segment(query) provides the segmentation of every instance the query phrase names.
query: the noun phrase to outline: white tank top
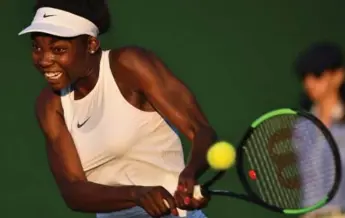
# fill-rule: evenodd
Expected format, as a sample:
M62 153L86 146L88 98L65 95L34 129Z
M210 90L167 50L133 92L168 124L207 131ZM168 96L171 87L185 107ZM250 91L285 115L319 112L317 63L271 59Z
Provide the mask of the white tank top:
M72 136L79 154L82 165L88 180L93 182L111 186L122 185L140 185L149 186L160 185L164 187L172 193L176 190L178 177L179 174L184 167L184 160L183 151L180 139L174 131L157 112L147 112L139 110L130 104L122 95L116 83L110 68L109 59L109 51L103 51L100 66L99 78L96 85L88 95L79 100L74 100L74 94L73 90L69 89L64 90L64 94L61 98L64 114L66 124Z

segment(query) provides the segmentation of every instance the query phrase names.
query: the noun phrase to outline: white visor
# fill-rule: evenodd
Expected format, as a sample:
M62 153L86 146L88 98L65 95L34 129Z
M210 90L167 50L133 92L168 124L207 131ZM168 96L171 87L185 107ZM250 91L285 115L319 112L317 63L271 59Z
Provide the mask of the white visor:
M97 26L90 21L80 16L61 10L53 8L47 7L43 7L38 9L34 18L30 26L29 26L20 32L19 35L22 35L27 33L36 32L46 33L52 35L62 37L73 37L81 35L88 35L96 37L99 32Z

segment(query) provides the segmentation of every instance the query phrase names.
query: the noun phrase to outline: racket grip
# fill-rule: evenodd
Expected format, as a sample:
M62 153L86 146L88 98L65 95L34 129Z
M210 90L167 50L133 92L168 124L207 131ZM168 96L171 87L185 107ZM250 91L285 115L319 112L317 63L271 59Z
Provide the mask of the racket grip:
M193 194L193 198L197 200L200 200L204 198L202 194L201 186L199 185L195 185L197 186L194 186ZM170 208L169 204L168 203L164 198L163 200L165 205L169 208Z

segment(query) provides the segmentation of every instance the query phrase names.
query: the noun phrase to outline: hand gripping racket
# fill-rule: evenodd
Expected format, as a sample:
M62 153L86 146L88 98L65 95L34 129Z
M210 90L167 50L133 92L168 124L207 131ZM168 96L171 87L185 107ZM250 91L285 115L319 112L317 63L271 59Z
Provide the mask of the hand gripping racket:
M214 190L209 188L224 175L226 171L220 171L215 174L214 177L202 185L195 187L194 198L201 198L206 195L231 197L257 204L272 211L287 214L303 214L317 209L325 205L333 198L337 191L341 177L341 165L339 152L336 143L328 129L314 116L306 112L289 109L278 109L265 114L260 117L252 123L237 148L236 163L236 168L239 179L244 188L246 194L240 194L227 190Z

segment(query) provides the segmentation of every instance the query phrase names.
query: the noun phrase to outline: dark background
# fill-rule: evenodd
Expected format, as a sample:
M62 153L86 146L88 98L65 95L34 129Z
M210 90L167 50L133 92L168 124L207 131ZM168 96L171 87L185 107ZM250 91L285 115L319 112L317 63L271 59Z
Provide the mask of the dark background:
M345 1L339 0L290 0L286 1L268 0L244 0L240 1L220 0L139 0L135 1L121 0L109 0L115 26L111 32L102 38L102 45L104 49L126 45L137 45L152 49L162 58L175 74L187 84L196 95L203 109L221 137L236 143L247 126L259 115L274 108L296 106L300 86L294 77L291 68L292 62L298 51L312 42L323 39L328 39L343 44L345 35L343 17ZM18 218L81 218L95 216L75 213L66 208L59 195L47 165L43 139L35 120L33 103L44 82L31 65L30 52L30 41L28 37L18 37L17 33L31 22L33 0L1 0L0 5L1 45L1 87L0 98L2 102L1 108L2 152L0 160L1 172L1 217ZM212 218L240 217L244 218L259 217L263 218L283 217L253 205L235 200L217 198L212 201L206 212ZM243 191L232 169L226 178L218 187L226 187L239 191ZM189 144L184 139L187 151Z

